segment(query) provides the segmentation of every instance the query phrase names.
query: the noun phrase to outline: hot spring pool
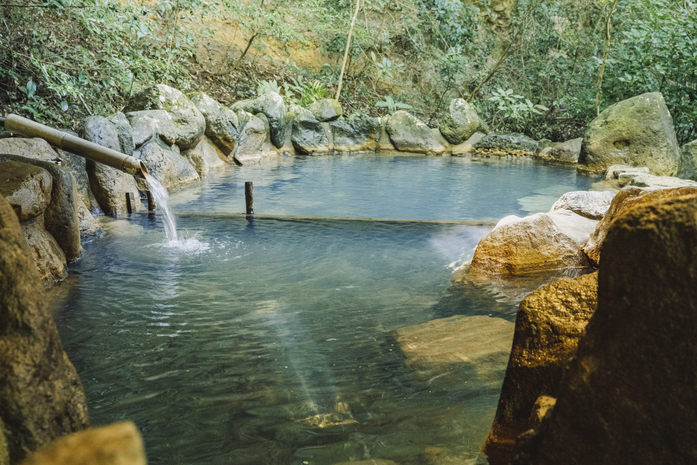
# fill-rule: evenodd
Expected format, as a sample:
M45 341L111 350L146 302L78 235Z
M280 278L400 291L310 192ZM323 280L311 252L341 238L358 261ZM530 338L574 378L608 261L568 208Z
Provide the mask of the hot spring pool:
M460 314L514 320L516 303L500 303L484 290L451 283L453 269L470 258L477 241L492 228L452 222L342 220L315 218L251 218L228 214L244 212L244 181L255 182L255 212L271 215L327 216L394 219L495 221L507 215L547 210L563 192L590 188L590 181L571 170L516 160L475 161L469 158L365 155L284 158L270 163L241 167L211 176L202 185L175 192L171 202L177 215L178 229L199 245L188 250L164 247L160 215L139 214L106 224L107 234L88 243L69 280L55 292L63 297L55 312L64 347L83 381L94 426L130 418L142 431L150 464L329 464L382 458L399 464L434 463L437 457L473 464L493 419L505 364L478 370L447 370L427 380L410 370L390 331Z

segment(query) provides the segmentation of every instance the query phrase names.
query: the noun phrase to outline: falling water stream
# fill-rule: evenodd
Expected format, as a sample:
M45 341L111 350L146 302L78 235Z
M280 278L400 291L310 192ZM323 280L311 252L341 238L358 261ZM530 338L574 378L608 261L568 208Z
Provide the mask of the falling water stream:
M167 190L158 180L146 173L144 173L145 178L150 188L150 191L154 198L157 207L162 209L163 217L163 222L167 243L175 245L179 243L176 227L176 220L171 208L169 201L169 194Z

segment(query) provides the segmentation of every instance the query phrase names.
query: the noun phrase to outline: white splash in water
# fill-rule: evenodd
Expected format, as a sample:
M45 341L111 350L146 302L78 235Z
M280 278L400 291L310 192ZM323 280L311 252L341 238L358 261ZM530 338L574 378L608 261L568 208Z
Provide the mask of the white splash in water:
M163 213L163 222L165 230L166 241L162 245L167 248L175 249L185 252L202 252L210 249L209 244L198 241L195 237L183 238L179 238L176 228L176 220L169 203L169 195L167 189L157 180L148 174L144 174L157 206Z

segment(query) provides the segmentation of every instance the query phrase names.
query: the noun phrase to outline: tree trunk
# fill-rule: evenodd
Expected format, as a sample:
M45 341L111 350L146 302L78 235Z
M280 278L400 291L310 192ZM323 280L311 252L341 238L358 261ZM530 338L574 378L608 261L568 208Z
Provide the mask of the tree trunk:
M340 94L342 87L343 82L343 78L349 52L352 33L359 10L361 0L357 0L356 9L353 16L349 31L344 57L339 80L338 84L338 88L335 96L335 100L339 101Z

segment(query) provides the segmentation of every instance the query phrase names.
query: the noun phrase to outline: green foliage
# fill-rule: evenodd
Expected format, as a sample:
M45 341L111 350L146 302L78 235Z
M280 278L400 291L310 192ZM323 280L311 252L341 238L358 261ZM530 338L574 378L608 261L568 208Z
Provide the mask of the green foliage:
M272 80L260 80L258 84L256 94L260 96L264 95L270 92L275 92L279 94L283 91L276 80L270 81Z
M331 97L327 89L323 83L317 80L311 81L305 81L301 75L298 79L291 78L289 82L284 82L285 98L287 102L305 107L309 106L316 101Z
M375 107L386 107L391 115L393 113L399 109L410 109L413 107L405 103L396 100L391 96L386 96L384 101L379 101L375 103Z

